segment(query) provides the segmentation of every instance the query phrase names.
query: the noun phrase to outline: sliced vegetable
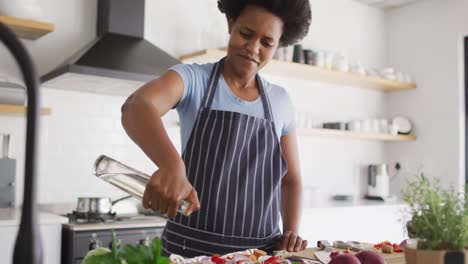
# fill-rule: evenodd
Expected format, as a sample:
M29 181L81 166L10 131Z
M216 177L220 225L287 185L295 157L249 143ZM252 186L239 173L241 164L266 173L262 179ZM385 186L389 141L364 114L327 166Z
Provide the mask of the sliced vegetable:
M254 261L256 261L254 262L258 261L258 259L256 255L249 255L248 257Z
M392 243L388 241L384 241L380 243L378 243L373 245L373 248L378 250L382 249L382 253L383 251L385 253L392 253L389 251L401 253L399 252L404 252L404 245L407 243L404 240L401 244L400 242L400 245L396 243ZM383 248L385 246L386 247L385 252ZM392 247L392 251L391 249L387 247ZM402 244L403 246L401 246Z
M269 258L262 263L264 264L278 264L280 259L280 257L274 256L273 256Z
M382 252L385 253L393 253L393 246L385 244L383 245L382 246Z
M330 258L334 258L336 256L340 254L340 252L339 251L335 251L331 253L330 254Z
M253 253L257 258L257 260L260 256L264 256L267 255L267 252L264 251L259 249L255 249Z

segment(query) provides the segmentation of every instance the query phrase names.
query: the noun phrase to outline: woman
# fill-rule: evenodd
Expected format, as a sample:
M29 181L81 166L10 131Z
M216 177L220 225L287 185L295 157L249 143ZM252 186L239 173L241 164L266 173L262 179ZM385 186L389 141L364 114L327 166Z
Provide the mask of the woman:
M295 43L307 34L311 19L309 0L220 0L217 5L227 18L230 37L225 58L214 64L176 65L159 78L148 83L129 97L122 108L122 123L128 134L158 167L147 185L143 199L143 206L168 214L169 218L162 240L165 253L190 257L200 255L222 254L249 248L262 248L269 251L275 247L292 251L303 250L308 244L298 235L301 183L292 104L284 89L261 78L257 72L271 60L277 48ZM181 158L169 138L160 118L172 108L176 108L180 117L183 154ZM190 203L189 216L177 214L177 209L183 199ZM280 213L283 225L283 235L279 227Z

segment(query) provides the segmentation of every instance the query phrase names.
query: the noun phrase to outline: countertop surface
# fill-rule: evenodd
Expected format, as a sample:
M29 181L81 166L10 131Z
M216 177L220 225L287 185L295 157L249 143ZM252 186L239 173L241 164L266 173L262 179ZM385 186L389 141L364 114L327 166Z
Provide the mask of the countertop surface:
M363 199L355 199L351 201L338 201L330 200L316 201L303 205L303 211L312 211L315 209L328 209L351 208L383 207L404 207L405 203L400 200L384 201L375 201ZM15 226L20 223L21 209L17 208L0 208L0 226ZM68 223L68 218L59 214L50 212L50 210L45 210L41 208L39 214L39 224L63 224ZM165 221L160 218L156 225L163 225ZM146 219L140 219L144 223Z
M15 226L19 225L21 216L21 209L17 208L0 208L0 226ZM40 225L44 225L61 224L68 222L68 218L58 215L50 213L44 212L39 212L38 215L39 220L38 220Z
M387 201L381 201L362 199L356 199L349 201L336 201L329 199L331 200L315 201L303 204L303 209L306 210L333 208L352 207L402 207L406 205L402 200L395 199Z

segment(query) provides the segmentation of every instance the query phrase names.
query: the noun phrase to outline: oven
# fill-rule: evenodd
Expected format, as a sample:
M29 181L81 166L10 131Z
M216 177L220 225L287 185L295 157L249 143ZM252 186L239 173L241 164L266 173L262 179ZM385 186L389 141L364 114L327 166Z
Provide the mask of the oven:
M158 216L133 215L131 216L113 216L109 218L101 219L85 219L81 218L77 221L75 214L69 215L69 223L62 226L62 237L61 260L61 264L81 264L88 251L92 250L98 247L104 247L111 248L113 230L122 247L128 244L145 244L150 242L153 238L160 237L162 234L166 223L166 219Z

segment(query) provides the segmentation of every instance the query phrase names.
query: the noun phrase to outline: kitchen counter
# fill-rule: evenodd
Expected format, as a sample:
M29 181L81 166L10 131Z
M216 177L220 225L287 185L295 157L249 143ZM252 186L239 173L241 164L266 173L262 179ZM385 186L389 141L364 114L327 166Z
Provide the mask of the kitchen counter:
M307 204L303 207L303 210L323 208L329 208L352 207L385 207L389 206L391 207L396 206L401 207L405 207L405 203L402 201L397 199L389 201L379 201L363 199L356 199L351 201L339 201L331 200L317 201L311 202Z
M41 211L38 214L38 223L41 236L41 241L43 252L43 263L52 264L60 264L60 256L62 224L67 223L68 219L65 217ZM18 228L20 224L21 214L21 209L0 209L0 233L2 234L0 237L0 245L2 245L2 249L0 252L0 259L2 259L2 263L12 263L14 245L17 237Z
M0 226L15 226L19 225L21 216L21 209L17 208L2 208L0 211ZM69 220L65 217L45 212L38 212L39 221L38 219L40 225L61 224L69 222L67 221Z
M378 243L387 240L398 243L407 238L406 227L406 223L410 218L407 205L400 201L384 202L380 201L358 200L353 201L327 201L312 203L302 209L300 232L302 236L312 242L323 239L331 241L338 240L345 240L364 241L372 243Z

